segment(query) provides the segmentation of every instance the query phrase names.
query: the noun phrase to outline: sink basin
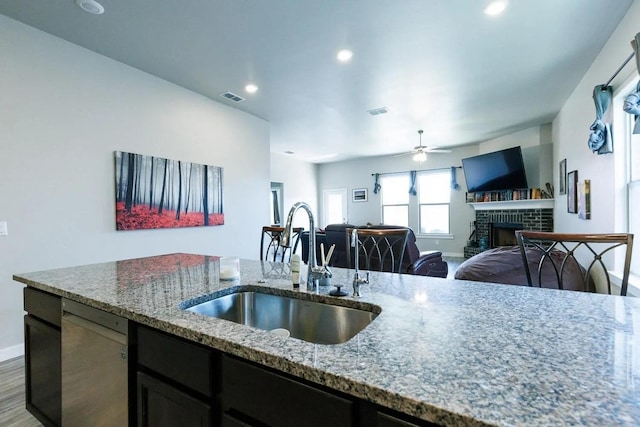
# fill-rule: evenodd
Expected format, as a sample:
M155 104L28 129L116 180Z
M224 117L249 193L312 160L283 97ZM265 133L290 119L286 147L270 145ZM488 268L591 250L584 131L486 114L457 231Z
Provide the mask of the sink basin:
M186 308L189 311L230 321L282 334L288 332L290 336L314 343L321 344L337 344L346 342L363 329L377 317L377 313L371 311L329 304L284 296L251 291L242 291L223 296Z

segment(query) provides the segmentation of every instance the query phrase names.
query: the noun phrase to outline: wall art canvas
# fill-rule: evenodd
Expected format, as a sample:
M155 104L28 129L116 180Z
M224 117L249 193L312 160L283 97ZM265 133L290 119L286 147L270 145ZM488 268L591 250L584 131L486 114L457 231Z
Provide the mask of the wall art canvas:
M365 202L368 200L367 189L365 188L361 188L359 189L353 189L352 192L352 198L353 202Z
M577 213L577 191L578 173L577 169L568 173L567 178L567 199L568 213Z
M115 155L116 199L116 230L127 230L167 228L224 225L223 200L223 171L220 167L125 152L117 151Z
M561 195L565 195L566 193L566 159L563 159L559 164L559 194Z
M578 184L578 214L579 218L589 220L587 219L591 219L591 214L590 210L591 206L590 195L590 180L586 179L584 181Z

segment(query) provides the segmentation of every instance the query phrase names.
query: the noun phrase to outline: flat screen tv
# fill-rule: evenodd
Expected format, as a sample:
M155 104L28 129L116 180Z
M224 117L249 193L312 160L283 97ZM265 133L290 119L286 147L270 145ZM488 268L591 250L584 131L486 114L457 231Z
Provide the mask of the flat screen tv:
M517 146L512 148L462 159L462 164L468 192L495 191L513 189L523 189L528 187L522 155L521 147Z

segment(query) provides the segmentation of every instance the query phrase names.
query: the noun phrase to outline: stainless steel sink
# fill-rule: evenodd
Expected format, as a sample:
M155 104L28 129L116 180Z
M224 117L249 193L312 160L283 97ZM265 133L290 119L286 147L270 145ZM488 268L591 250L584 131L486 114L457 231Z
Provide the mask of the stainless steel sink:
M287 330L292 337L319 344L337 344L346 342L363 329L378 316L375 312L278 295L249 291L242 291L223 296L186 308L186 310L201 314L231 321L269 331L283 332L282 329Z

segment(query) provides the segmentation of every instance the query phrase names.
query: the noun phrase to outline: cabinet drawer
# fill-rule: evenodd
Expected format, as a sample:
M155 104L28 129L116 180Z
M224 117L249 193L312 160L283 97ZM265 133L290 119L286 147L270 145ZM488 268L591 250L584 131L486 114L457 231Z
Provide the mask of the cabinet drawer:
M274 427L283 426L303 426L307 427L342 426L353 426L353 403L346 399L315 388L262 368L238 360L227 356L223 356L222 386L223 402L224 409L228 409L234 412L238 412L257 421Z
M137 331L138 353L138 364L160 374L206 396L213 396L213 380L212 376L213 354L211 350L155 330L140 326Z
M32 288L28 287L24 289L24 310L31 315L47 322L59 328L61 325L61 298L57 296Z

